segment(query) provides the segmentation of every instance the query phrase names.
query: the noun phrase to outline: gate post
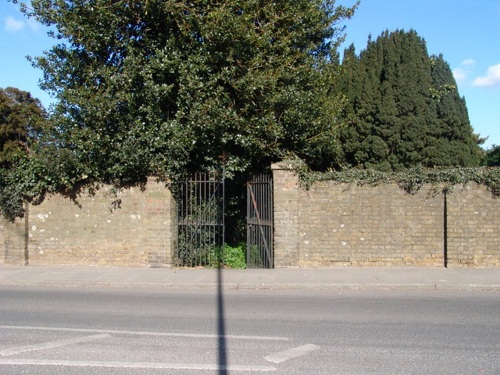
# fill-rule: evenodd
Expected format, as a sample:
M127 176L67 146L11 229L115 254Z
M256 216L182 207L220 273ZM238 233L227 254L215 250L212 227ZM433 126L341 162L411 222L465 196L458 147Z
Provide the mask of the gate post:
M165 183L157 182L154 178L150 177L147 181L147 188L144 193L146 196L146 211L143 218L146 233L145 238L147 239L144 244L144 249L146 252L148 267L171 267L173 258L174 243L176 236L176 204L171 191L165 185Z
M274 262L275 268L298 267L299 261L299 180L297 174L293 171L291 166L284 161L271 166L273 174L274 214Z

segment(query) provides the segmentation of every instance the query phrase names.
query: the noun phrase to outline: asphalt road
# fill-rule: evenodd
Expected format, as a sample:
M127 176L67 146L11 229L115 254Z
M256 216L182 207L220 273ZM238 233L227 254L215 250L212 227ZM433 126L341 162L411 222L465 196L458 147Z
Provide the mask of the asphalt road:
M495 292L439 291L223 291L187 291L163 289L68 288L14 287L0 286L0 371L1 375L20 374L226 374L256 374L260 373L301 374L500 374L500 294Z

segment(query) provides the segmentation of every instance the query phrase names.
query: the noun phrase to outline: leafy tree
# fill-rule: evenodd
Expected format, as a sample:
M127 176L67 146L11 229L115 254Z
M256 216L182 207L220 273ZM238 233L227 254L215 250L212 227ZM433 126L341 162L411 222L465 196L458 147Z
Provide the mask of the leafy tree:
M25 13L52 28L60 43L32 62L44 72L42 87L53 93L58 100L53 116L59 150L67 150L67 155L84 179L117 184L134 183L152 175L175 180L186 171L208 169L221 164L221 157L227 158L227 170L231 172L247 171L292 153L314 165L333 152L338 115L343 103L332 96L329 84L336 74L336 64L331 64L344 30L338 24L351 17L355 9L335 5L335 0L257 0L32 0L30 7L23 6Z
M333 162L333 166L373 168L383 171L400 170L417 166L478 166L481 157L480 140L471 127L464 99L459 97L454 78L448 65L441 56L428 56L425 41L414 31L407 32L401 30L390 33L386 31L373 42L370 38L366 48L358 57L352 45L344 53L341 78L336 83L337 89L346 93L348 103L342 115L348 124L341 132L343 162Z
M11 220L18 216L22 216L23 212L22 202L26 199L31 199L45 189L47 178L47 168L42 165L41 160L36 157L42 139L49 130L49 123L47 119L47 115L40 102L34 98L29 93L15 88L9 87L0 90L0 206L3 216Z
M6 219L13 220L17 217L22 217L24 212L23 202L40 203L47 192L58 192L71 194L75 185L82 182L83 171L80 165L76 164L71 150L59 147L59 140L55 136L58 132L51 122L47 113L38 99L32 97L30 93L10 87L5 89L0 89L0 161L0 212Z

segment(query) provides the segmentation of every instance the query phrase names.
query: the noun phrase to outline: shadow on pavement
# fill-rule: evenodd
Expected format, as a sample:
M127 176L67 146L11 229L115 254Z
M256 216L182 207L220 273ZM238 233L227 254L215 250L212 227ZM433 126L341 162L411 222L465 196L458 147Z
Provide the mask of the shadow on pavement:
M228 364L227 357L227 353L225 319L224 305L223 286L222 267L218 267L217 276L217 323L218 345L218 374L227 374L227 368Z

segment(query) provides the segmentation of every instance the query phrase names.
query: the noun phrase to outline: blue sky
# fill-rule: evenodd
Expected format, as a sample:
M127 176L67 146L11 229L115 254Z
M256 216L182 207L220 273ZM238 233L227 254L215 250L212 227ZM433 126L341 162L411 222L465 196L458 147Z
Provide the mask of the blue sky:
M346 22L347 39L344 48L353 42L358 52L365 48L369 33L374 39L385 30L413 29L426 40L429 54L442 54L452 69L456 78L460 94L465 97L471 122L476 133L480 133L482 137L489 137L484 146L489 147L493 144L500 145L500 0L361 0L361 5L353 18ZM37 56L52 46L55 41L46 35L46 29L37 23L27 20L18 10L17 6L6 0L0 0L0 87L12 86L30 92L47 106L51 101L50 97L37 87L42 72L32 68L25 55ZM339 5L352 5L356 0L338 0Z

